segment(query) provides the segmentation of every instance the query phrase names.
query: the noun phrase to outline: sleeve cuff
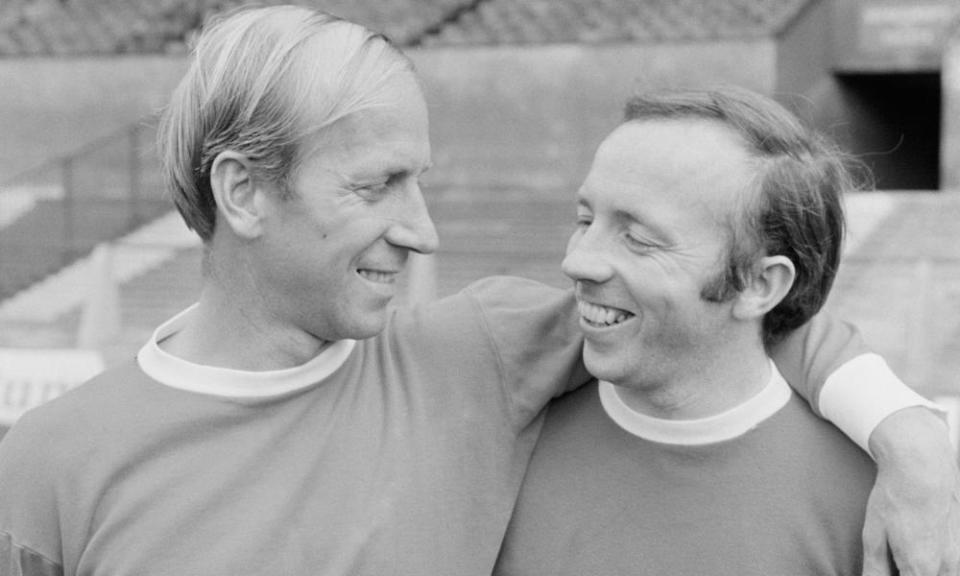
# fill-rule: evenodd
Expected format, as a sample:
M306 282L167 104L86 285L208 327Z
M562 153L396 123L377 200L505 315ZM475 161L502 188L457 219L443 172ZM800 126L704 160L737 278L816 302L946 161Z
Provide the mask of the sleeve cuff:
M883 419L902 409L917 406L927 407L942 417L946 418L946 412L943 408L923 397L904 384L892 371L881 356L871 353L859 355L845 363L828 376L819 396L819 408L823 416L839 428L872 457L869 447L870 435Z

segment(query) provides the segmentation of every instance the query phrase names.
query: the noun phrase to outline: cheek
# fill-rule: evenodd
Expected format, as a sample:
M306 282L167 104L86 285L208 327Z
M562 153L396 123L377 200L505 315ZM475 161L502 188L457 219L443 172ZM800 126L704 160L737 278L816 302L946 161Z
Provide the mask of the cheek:
M731 284L725 271L718 271L704 279L701 283L699 294L700 299L704 302L709 303L721 303L733 296L734 288Z
M651 255L641 257L632 257L628 259L621 259L617 266L630 288L631 293L636 301L644 307L660 310L669 310L676 299L683 298L685 293L689 288L685 286L685 275L674 266L669 260Z
M685 341L697 322L697 318L703 311L703 303L700 297L698 284L691 279L675 272L666 271L663 267L649 264L635 267L630 279L631 295L638 305L642 316L641 320L646 328L644 332L647 338L664 339L664 343Z

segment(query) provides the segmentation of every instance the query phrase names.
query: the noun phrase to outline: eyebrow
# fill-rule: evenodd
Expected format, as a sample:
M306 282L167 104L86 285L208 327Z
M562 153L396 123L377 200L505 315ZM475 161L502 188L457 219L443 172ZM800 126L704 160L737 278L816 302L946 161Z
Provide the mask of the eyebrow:
M433 166L433 162L431 161L418 168L414 168L392 160L389 160L382 163L373 164L363 167L356 172L351 180L360 181L379 179L385 177L389 179L399 176L416 175L420 175L430 170Z
M673 236L660 227L646 220L639 215L620 207L615 206L612 212L613 216L617 222L630 224L635 223L649 230L657 239L666 243L670 243L674 242ZM594 210L590 202L586 197L588 189L586 182L578 188L577 195L577 206L586 208L592 212Z

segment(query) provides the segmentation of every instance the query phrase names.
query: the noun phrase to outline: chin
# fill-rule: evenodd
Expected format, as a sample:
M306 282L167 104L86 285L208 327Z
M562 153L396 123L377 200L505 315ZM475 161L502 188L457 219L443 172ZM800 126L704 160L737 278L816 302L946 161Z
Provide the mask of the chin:
M386 313L368 311L360 312L356 310L343 309L338 311L336 316L315 318L309 323L300 326L318 339L328 341L337 341L346 339L355 340L364 340L380 334L386 326Z
M610 358L596 353L585 346L583 353L583 358L584 364L590 374L594 377L598 379L610 382L614 382L622 379L622 370L619 365Z
M345 332L341 339L346 338L356 340L368 339L379 335L386 328L386 310L375 313L370 313L364 314L362 318L356 319Z

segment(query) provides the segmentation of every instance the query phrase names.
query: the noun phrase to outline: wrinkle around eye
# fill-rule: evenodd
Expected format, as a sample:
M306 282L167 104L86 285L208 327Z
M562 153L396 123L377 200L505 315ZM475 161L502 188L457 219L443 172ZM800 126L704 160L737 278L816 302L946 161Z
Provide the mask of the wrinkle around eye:
M635 251L649 252L655 250L662 250L666 248L661 243L646 239L640 238L630 233L624 233L624 237L628 246Z
M375 184L363 185L358 185L352 188L352 192L361 198L368 201L376 201L385 198L389 193L391 189L390 181Z

